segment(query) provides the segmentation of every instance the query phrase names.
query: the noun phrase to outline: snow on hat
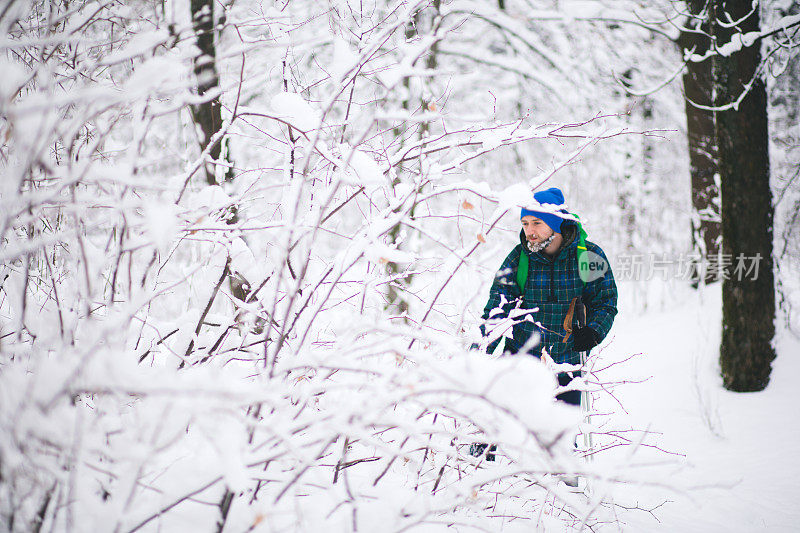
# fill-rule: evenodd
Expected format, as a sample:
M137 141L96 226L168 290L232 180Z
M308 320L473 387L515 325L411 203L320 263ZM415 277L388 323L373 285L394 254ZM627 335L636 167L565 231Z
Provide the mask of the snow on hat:
M530 209L523 207L521 210L520 219L529 215L538 218L548 225L555 233L561 233L562 218L550 212L536 210L536 208ZM564 204L564 196L560 189L553 187L536 193L533 195L535 202L541 205L550 204L555 208ZM553 209L556 210L566 212L564 209Z

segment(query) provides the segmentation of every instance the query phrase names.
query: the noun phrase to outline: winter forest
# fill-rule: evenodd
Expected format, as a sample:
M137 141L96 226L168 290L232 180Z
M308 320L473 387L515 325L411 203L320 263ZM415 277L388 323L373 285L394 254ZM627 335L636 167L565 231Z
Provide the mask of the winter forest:
M794 0L32 0L0 1L0 532L547 531L792 531L800 518L796 375L800 367L800 3ZM550 359L486 352L482 315L497 269L519 240L521 209L536 191L558 186L592 242L603 247L617 282L619 311L610 334L588 354L581 376L564 388L553 376L564 369ZM568 388L583 392L581 409L554 399ZM497 457L469 453L472 443L494 443Z

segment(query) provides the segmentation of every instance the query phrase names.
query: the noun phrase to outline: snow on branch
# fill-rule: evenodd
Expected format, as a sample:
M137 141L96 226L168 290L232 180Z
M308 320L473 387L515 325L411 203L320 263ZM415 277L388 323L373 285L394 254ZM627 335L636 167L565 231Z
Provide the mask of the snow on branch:
M581 413L553 400L558 389L551 371L534 358L494 358L468 349L478 338L474 302L487 290L486 264L494 264L506 243L505 214L554 175L576 165L599 144L620 136L658 136L662 131L627 127L616 114L596 114L539 124L523 109L501 121L471 99L470 90L447 92L460 83L441 53L472 19L449 16L439 2L401 0L369 8L301 0L269 8L244 0L198 11L202 17L216 12L212 30L201 30L181 3L17 2L0 16L3 78L0 82L0 481L0 520L22 530L144 531L195 527L245 531L267 523L274 528L389 530L443 524L495 530L508 515L529 523L592 524L608 519L607 512L564 488L562 477L577 475L600 482L606 474L572 453ZM490 183L491 174L517 149L527 158L545 142L558 147L513 186ZM511 16L495 20L562 75L562 60ZM219 122L205 139L191 110L201 104L217 106ZM203 31L213 31L217 55L200 56L197 43ZM470 454L471 444L496 444L498 461ZM203 93L204 68L213 61L221 83ZM204 179L202 168L223 168L230 179ZM474 62L487 56L477 50L463 59Z

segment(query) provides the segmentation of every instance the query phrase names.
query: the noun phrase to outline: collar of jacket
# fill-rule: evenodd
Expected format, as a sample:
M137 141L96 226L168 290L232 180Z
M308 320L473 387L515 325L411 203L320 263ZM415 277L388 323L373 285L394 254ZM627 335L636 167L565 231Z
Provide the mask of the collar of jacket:
M550 263L560 262L565 260L569 254L567 253L570 248L577 248L577 238L578 232L576 224L570 224L565 222L562 226L562 236L563 240L562 245L555 257L553 258L548 257L544 252L531 252L527 245L524 230L520 230L520 240L523 251L528 254L530 258L536 261Z

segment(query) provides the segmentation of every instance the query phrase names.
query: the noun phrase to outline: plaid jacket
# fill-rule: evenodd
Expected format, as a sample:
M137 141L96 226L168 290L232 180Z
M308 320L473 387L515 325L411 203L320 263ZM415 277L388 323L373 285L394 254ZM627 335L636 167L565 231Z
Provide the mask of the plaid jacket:
M575 296L580 296L586 308L586 325L598 333L600 339L605 338L611 328L617 309L617 289L610 267L603 277L584 284L579 276L577 257L577 227L570 225L563 230L564 243L558 255L552 260L541 252L529 252L523 231L520 232L520 244L515 247L503 262L490 289L490 296L483 313L484 324L480 327L485 336L491 335L493 327L508 328L508 322L500 323L510 315L514 317L513 338L506 338L505 351L515 353L523 351L540 357L542 348L546 348L556 363L579 364L580 354L574 351L572 334L564 343L567 333L563 325L570 303ZM529 255L529 270L523 299L516 282L516 272L521 252ZM603 251L596 244L586 241L587 250L596 253L608 261ZM503 337L490 342L487 352L492 353ZM540 336L537 342L534 336L537 332Z

